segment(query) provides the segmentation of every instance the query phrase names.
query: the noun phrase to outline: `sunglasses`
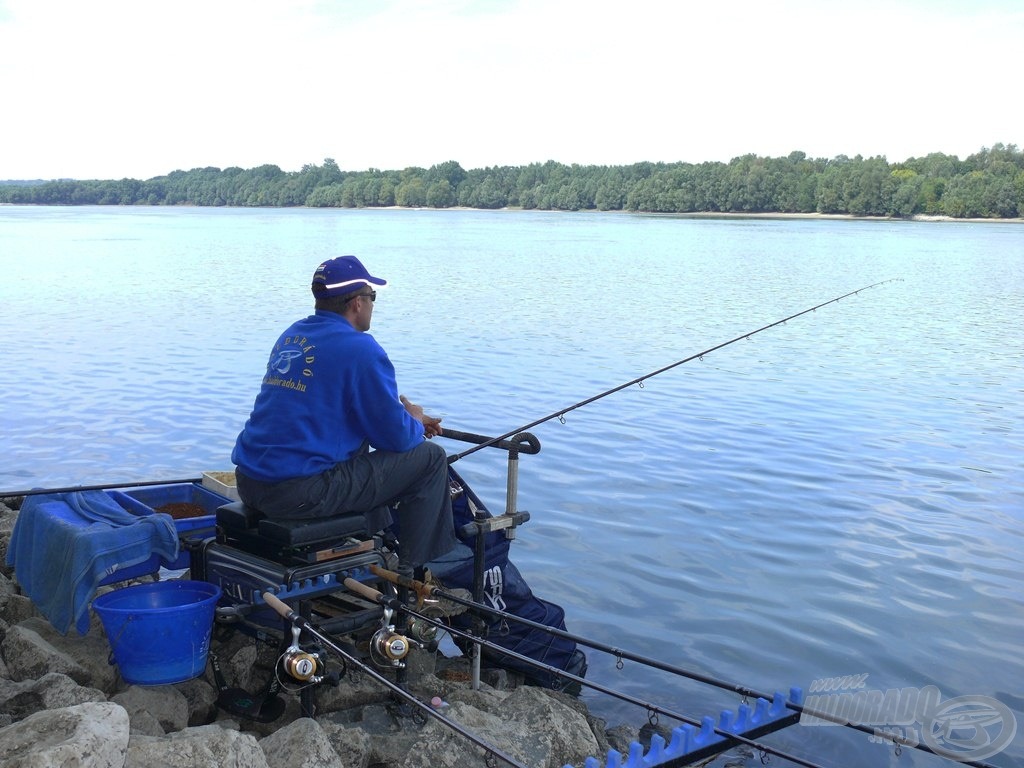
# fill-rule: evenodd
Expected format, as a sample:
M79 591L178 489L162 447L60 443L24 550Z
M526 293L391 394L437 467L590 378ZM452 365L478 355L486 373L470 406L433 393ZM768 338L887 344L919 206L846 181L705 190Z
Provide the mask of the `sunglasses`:
M350 297L347 301L353 300L357 298L364 297L369 298L371 302L375 302L377 291L372 291L367 293L359 293L354 295Z

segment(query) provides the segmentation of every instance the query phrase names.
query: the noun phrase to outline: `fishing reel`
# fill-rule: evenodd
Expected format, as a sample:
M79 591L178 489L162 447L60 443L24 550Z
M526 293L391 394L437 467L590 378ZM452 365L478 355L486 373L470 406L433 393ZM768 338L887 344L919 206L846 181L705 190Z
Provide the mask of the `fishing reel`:
M409 623L407 631L410 638L415 642L426 647L430 651L436 650L438 642L437 637L438 631L437 627L417 617L412 619Z
M301 683L315 685L325 681L326 663L320 652L306 650L299 646L298 641L301 630L298 626L292 626L292 642L279 658L279 665L281 670L290 677Z
M390 608L384 608L381 628L377 630L371 638L369 644L369 651L371 660L378 668L401 668L405 666L404 661L414 642L404 635L398 634L392 621L394 611Z

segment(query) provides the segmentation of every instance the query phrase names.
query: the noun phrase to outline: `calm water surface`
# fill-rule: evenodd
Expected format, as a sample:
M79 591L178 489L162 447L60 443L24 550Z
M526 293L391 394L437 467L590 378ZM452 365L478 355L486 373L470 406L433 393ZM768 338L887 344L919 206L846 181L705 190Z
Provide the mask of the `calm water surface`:
M623 215L500 212L37 208L0 207L0 322L9 373L0 411L4 447L0 483L3 489L184 477L229 466L229 451L252 403L270 346L284 325L312 310L308 282L318 260L352 252L393 283L378 296L372 330L395 360L401 389L461 430L501 434L690 355L861 286L900 278L674 369L533 429L544 450L521 461L519 506L533 514L513 548L513 558L538 594L566 606L572 632L760 690L808 687L817 678L866 673L868 689L938 686L943 697L992 696L1014 712L1022 733L993 763L1008 766L1024 760L1024 575L1024 381L1020 319L1024 314L1024 226L1007 224L680 219ZM698 716L738 704L735 696L593 655L590 676L608 685ZM942 765L934 756L904 754L835 728L796 727L768 739L784 749L842 766ZM482 450L456 465L497 513L504 504L504 456ZM612 721L644 722L645 713L585 694L593 710ZM757 757L734 753L737 764L759 765Z

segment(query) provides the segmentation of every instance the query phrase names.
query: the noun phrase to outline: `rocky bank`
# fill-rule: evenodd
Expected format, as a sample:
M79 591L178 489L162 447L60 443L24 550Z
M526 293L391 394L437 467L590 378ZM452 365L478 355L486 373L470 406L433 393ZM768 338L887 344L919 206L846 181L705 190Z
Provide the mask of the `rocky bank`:
M286 693L286 713L266 725L232 716L216 707L217 692L211 673L177 685L139 686L125 684L112 662L109 642L95 613L88 634L59 634L20 591L10 568L0 565L0 768L154 768L158 766L200 768L426 768L504 765L503 760L488 761L484 751L433 718L414 719L402 713L384 687L362 672L348 671L336 686L319 687L316 718L301 717L298 695ZM625 752L638 734L625 727L609 731L577 698L520 683L504 670L489 670L479 691L470 689L468 661L415 650L409 657L409 689L424 702L438 695L449 704L446 715L525 765L540 768L581 765L588 755L603 757L610 747ZM215 627L211 643L230 686L256 692L264 685L277 657L276 649L223 627ZM0 564L4 562L20 499L0 500Z

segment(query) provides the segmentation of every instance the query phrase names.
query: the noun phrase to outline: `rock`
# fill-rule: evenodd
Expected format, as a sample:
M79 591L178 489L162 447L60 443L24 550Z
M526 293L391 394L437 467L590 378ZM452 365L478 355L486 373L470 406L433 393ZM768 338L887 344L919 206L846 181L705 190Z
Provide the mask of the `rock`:
M327 720L321 722L324 732L336 754L340 757L342 764L347 768L369 768L372 749L372 737L364 730L357 727L346 727Z
M347 768L334 748L323 727L315 720L308 718L300 718L259 741L269 765L279 768Z
M5 621L9 624L13 625L30 618L41 617L41 615L29 598L20 594L10 594L5 601L4 611Z
M481 711L487 712L491 711L496 712L501 711L510 692L491 688L483 684L478 691L468 687L452 691L448 697L449 705L459 702L466 703Z
M415 765L420 742L431 723L418 723L407 717L400 717L392 705L373 704L319 718L331 743L339 754L345 754L351 765L363 768L369 765ZM441 734L433 734L439 739Z
M595 754L599 756L606 756L609 750L614 748L611 733L618 733L617 729L608 729L606 721L592 715L587 710L584 714L590 727L591 732L594 736L598 744L598 749ZM580 702L580 705L585 711L586 707ZM628 749L623 751L623 755L628 753Z
M224 666L224 673L228 679L236 681L234 684L241 688L248 690L253 690L259 686L256 676L259 665L257 665L258 647L252 644L248 644L229 656ZM221 657L225 654L221 652Z
M423 726L418 728L407 723L403 724L402 737L380 739L375 742L375 757L389 765L401 765L407 768L484 768L489 764L485 751L437 720L430 717ZM501 752L524 764L540 768L550 766L546 760L537 761L535 757L543 750L543 739L539 734L526 732L499 714L483 711L463 702L450 704L446 716Z
M560 700L563 695L532 687L522 687L508 693L484 687L480 691L462 690L452 692L445 715L502 752L527 765L549 768L559 768L568 763L581 762L582 757L601 754L599 744L590 728L585 715ZM381 764L406 768L435 768L486 765L485 751L435 718L427 716L425 722L402 714L394 704L380 705L375 704L328 715L320 719L335 751L344 751L354 766ZM365 739L353 736L354 731L369 738L369 756Z
M522 683L522 676L504 669L498 668L486 668L481 671L481 681L495 689L504 691L511 690Z
M203 678L195 678L175 685L174 687L184 696L188 704L189 716L188 726L196 726L210 724L217 718L219 711L216 705L217 689Z
M273 674L280 651L276 646L265 643L257 643L250 637L241 632L233 631L225 627L215 627L211 640L211 651L219 660L225 680L230 687L235 687L254 692L261 690Z
M631 742L640 740L639 728L623 724L606 730L605 734L608 742L608 748L613 749L623 754L628 754Z
M129 722L127 714L120 706L107 702L89 702L69 707L38 712L21 721L0 729L0 764L7 768L52 768L56 766L75 766L79 768L123 768L129 740Z
M255 737L232 728L219 725L207 725L187 729L159 738L132 734L122 768L151 768L155 766L166 768L269 768L266 758Z
M6 606L6 601L10 596L18 593L17 584L5 575L0 573L0 610L4 610Z
M134 685L112 697L112 701L121 705L128 713L133 733L137 730L150 735L162 735L169 732L179 731L187 727L189 718L189 704L185 695L171 686L162 686L146 687ZM155 733L153 726L154 722L156 726Z
M99 632L91 632L83 637L75 635L63 636L43 617L32 617L10 628L6 634L0 646L13 680L35 679L51 671L60 672L69 676L81 685L96 687L108 693L116 692L118 686L116 671L108 662L109 646L105 638Z
M291 696L284 696L285 709L278 719L268 722L262 722L246 719L225 711L220 710L219 719L214 722L219 724L226 720L239 719L244 725L244 730L258 738L262 738L270 735L291 722L301 717L301 708L298 698Z
M159 737L165 735L165 731L158 718L154 715L144 710L138 710L133 713L129 713L130 717L130 733L133 735L142 735L155 737Z
M519 686L505 699L502 714L508 719L516 722L518 727L526 732L539 734L543 740L541 752L524 761L531 765L542 765L541 759L545 757L549 766L560 766L578 759L579 755L599 755L600 745L591 730L585 715L574 706L578 701L568 696L532 686Z
M0 679L0 712L10 715L13 720L20 720L42 710L65 708L89 702L103 702L107 700L103 692L96 689L81 686L65 674L51 672L38 679L17 682L7 679Z
M390 695L386 688L366 674L358 671L349 671L340 681L338 686L322 686L317 693L316 701L320 712L331 712L348 710L354 707L372 703L383 703L389 700Z
M84 668L73 659L58 650L44 639L37 631L26 623L14 625L8 630L0 647L7 662L12 679L16 681L33 680L45 675L49 671L55 671L70 677L80 684L85 683L88 677Z
M13 576L13 569L7 565L6 558L10 541L17 518L17 513L16 509L20 508L20 503L23 497L8 497L0 500L0 574L7 576Z

